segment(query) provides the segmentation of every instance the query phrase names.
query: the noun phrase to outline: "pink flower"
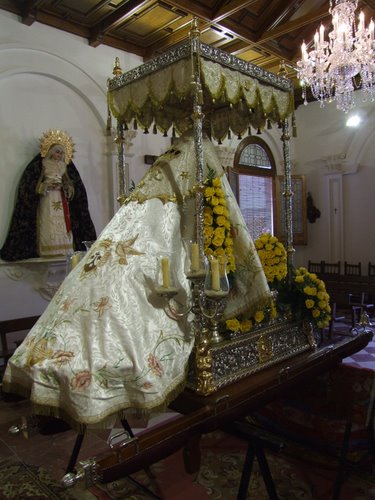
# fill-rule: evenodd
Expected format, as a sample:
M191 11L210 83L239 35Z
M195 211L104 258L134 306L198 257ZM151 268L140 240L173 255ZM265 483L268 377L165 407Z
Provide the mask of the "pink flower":
M71 384L72 389L83 390L87 389L91 383L91 379L92 377L90 372L86 370L85 370L76 374L74 378L72 379L70 384Z
M163 368L159 361L158 360L153 354L149 354L148 359L148 364L150 368L155 375L159 377L161 377L163 373Z
M70 361L70 359L74 357L74 353L70 351L65 351L59 350L55 352L54 351L52 358L52 359L56 361L60 364L62 364L66 363Z

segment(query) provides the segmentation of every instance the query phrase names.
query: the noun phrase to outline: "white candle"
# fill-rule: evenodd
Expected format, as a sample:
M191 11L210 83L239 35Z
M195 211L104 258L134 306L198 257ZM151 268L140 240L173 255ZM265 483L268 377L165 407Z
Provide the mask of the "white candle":
M301 48L302 55L303 61L307 61L307 51L305 42L303 42Z
M164 288L170 288L170 273L169 260L166 256L161 259L162 279L162 283Z
M374 23L371 19L369 26L370 39L373 40L374 38Z
M192 243L191 248L191 271L195 272L200 270L199 262L199 248L198 243Z
M358 31L362 31L364 29L364 25L365 19L363 11L361 11L359 15L359 18Z
M72 269L79 263L81 255L78 253L76 253L72 255L71 260L71 265Z
M220 280L219 267L219 263L217 259L212 259L211 262L211 286L212 290L217 291L221 290L220 289Z
M321 45L324 41L324 27L321 23L320 30L320 43Z

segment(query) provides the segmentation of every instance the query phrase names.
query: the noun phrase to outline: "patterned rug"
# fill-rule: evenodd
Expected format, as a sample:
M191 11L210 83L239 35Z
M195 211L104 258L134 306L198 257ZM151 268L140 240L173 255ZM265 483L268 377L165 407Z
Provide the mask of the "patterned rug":
M65 490L40 467L34 466L8 459L0 462L0 500L22 500L26 499L41 500L120 500L147 500L153 497L143 490L142 485L152 490L162 500L232 500L236 499L246 450L246 443L242 440L221 432L203 435L201 445L202 461L199 473L194 475L186 474L181 450L166 459L159 461L151 467L152 476L143 471L133 475L131 480L126 478L107 484L98 484L85 491L84 485L78 485L72 489ZM294 448L288 450L288 446L279 454L267 453L267 458L280 500L331 500L335 469L332 460L312 455L311 453ZM340 500L375 500L375 476L371 466L366 469L351 471L344 483ZM256 460L252 472L247 499L256 500L269 500Z
M29 465L19 461L18 462L13 459L0 460L0 499L3 500L13 499L18 500L28 499L39 500L69 500L73 498L70 493L61 486L54 480L41 468L37 466Z

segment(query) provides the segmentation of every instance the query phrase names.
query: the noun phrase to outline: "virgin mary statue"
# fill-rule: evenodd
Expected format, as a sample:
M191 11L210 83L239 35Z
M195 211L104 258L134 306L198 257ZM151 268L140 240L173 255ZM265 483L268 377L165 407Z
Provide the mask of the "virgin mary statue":
M9 361L3 380L3 390L20 394L30 398L36 413L58 416L69 422L88 425L102 423L108 418L128 409L158 410L165 407L186 385L188 362L194 342L191 315L178 322L165 313L164 300L157 293L156 278L159 268L158 257L163 254L170 255L180 293L181 300L188 301L191 295L190 284L184 273L185 249L182 242L194 222L189 220L190 206L194 204L195 168L195 149L192 133L188 132L181 137L172 148L159 157L95 242L85 257L69 274L43 314ZM225 313L226 318L245 313L251 315L269 299L269 289L255 249L213 145L207 137L203 140L205 177L210 171L220 178L234 236L234 255L237 265Z

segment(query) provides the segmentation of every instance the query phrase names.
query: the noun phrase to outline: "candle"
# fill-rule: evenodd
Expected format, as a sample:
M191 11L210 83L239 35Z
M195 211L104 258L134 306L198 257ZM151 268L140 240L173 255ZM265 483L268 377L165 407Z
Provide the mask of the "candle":
M369 26L370 39L373 40L374 38L374 23L371 19Z
M72 255L71 260L71 265L72 269L79 263L81 255L78 253L76 253Z
M323 44L324 40L324 30L325 30L323 25L321 23L320 30L320 44Z
M199 261L199 248L198 243L192 243L191 248L191 271L196 272L197 270L198 272L200 268Z
M212 290L217 291L221 290L220 289L220 280L219 267L219 263L217 259L212 259L211 262L211 286Z
M314 36L314 49L316 50L318 49L319 41L319 34L317 30Z
M169 260L166 256L161 259L162 279L162 283L164 288L170 288L170 275Z

